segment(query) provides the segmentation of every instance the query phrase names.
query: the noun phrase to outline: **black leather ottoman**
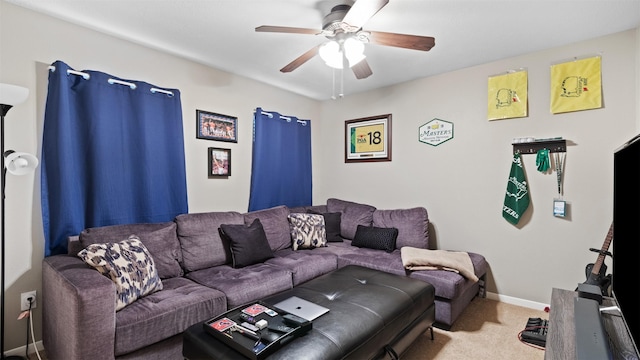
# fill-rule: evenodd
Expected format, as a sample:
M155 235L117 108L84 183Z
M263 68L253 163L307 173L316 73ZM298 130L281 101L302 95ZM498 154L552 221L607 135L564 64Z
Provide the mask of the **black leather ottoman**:
M282 293L263 299L267 304L273 304L292 296L297 296L328 308L329 312L313 321L313 328L307 334L292 341L266 359L272 360L278 359L372 359L385 357L393 358L401 355L418 336L431 327L435 320L434 287L426 282L358 266L350 265L314 279ZM202 323L189 327L183 335L183 355L188 360L208 359L245 359L242 355L203 331Z

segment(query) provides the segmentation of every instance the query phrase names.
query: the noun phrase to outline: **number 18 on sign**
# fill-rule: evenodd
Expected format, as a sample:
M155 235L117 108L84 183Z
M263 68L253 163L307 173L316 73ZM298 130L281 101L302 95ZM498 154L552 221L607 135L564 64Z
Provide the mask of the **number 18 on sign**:
M389 114L384 116L362 119L350 120L345 123L346 146L345 151L346 155L345 162L356 161L387 161L391 160L390 151L390 124L391 118Z

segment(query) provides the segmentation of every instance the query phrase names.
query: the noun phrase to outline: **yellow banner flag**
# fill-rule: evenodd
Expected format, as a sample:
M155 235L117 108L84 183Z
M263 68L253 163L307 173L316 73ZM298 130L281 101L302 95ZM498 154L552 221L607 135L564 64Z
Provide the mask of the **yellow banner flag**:
M551 67L551 104L550 106L552 114L600 108L602 107L601 59L599 56L553 65Z
M523 117L527 117L527 98L528 82L527 71L523 71L512 72L507 74L490 77L488 80L488 120L494 120Z

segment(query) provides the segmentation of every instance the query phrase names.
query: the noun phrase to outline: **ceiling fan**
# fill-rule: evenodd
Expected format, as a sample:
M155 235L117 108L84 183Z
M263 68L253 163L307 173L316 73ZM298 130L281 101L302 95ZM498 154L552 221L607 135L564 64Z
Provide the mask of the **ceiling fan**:
M362 30L363 25L389 2L389 0L356 0L353 5L343 4L334 6L328 15L323 18L322 30L292 27L263 25L254 29L258 32L293 33L298 34L323 35L331 41L315 46L282 68L280 72L291 72L318 54L322 57L329 66L336 68L350 67L354 73L357 79L363 79L372 75L372 71L362 53L365 43L425 51L430 50L435 44L435 39L431 37L374 31ZM339 58L330 60L331 56L336 56Z

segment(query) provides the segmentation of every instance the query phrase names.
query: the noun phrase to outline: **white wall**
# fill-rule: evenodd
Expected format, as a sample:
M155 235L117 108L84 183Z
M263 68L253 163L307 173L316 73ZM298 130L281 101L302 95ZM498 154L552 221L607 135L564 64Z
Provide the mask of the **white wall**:
M611 220L612 150L637 132L640 86L640 31L630 31L569 46L487 64L362 94L350 95L339 101L316 102L272 87L89 30L0 1L0 81L25 86L32 90L29 100L11 110L6 119L6 147L39 155L42 130L42 110L46 95L46 65L61 59L78 70L89 69L104 71L120 77L147 81L159 86L181 89L182 97L190 212L225 210L247 211L251 156L251 116L256 107L312 119L315 204L335 197L372 204L381 208L426 206L433 225L432 241L437 248L473 251L486 255L491 267L489 290L507 296L548 303L552 287L571 288L584 279L584 266L596 257L586 249L601 246ZM26 321L16 321L19 293L34 289L41 291L41 263L44 251L40 209L39 170L33 175L7 178L7 254L6 349L23 346ZM551 203L555 193L555 175L542 175L535 171L535 154L524 157L534 207L520 229L511 226L500 216L511 156L511 138L522 136L548 137L562 136L570 140L565 177L565 198L571 205L571 217L563 220L551 216ZM558 115L549 114L549 65L554 61L602 52L605 109ZM344 164L344 120L386 113L393 113L393 162ZM529 117L491 122L486 120L487 76L520 67L529 68ZM238 117L238 144L195 140L195 109L218 112ZM435 148L418 142L418 127L436 117L455 123L455 138ZM232 148L233 175L227 180L206 178L206 148L212 146ZM36 337L41 340L41 305L35 312Z
M572 45L494 62L357 95L348 95L340 102L323 103L322 144L324 150L321 168L331 170L322 180L321 198L336 197L365 202L381 208L425 206L429 212L436 248L483 253L490 265L489 292L548 304L552 287L572 289L585 280L584 267L598 257L587 248L601 248L612 219L612 156L614 149L636 134L638 93L636 87L637 30L633 30ZM512 156L512 139L525 136L544 138L560 136L568 140L564 181L564 198L570 205L569 217L563 219L552 216L552 201L557 195L556 174L543 174L536 171L535 154L523 156L533 204L516 228L502 218L501 213ZM604 108L556 115L550 114L550 63L591 54L601 54ZM386 113L393 113L392 162L344 164L344 120ZM487 122L487 78L517 68L528 68L529 117ZM454 122L454 138L436 147L418 142L418 128L434 118Z

